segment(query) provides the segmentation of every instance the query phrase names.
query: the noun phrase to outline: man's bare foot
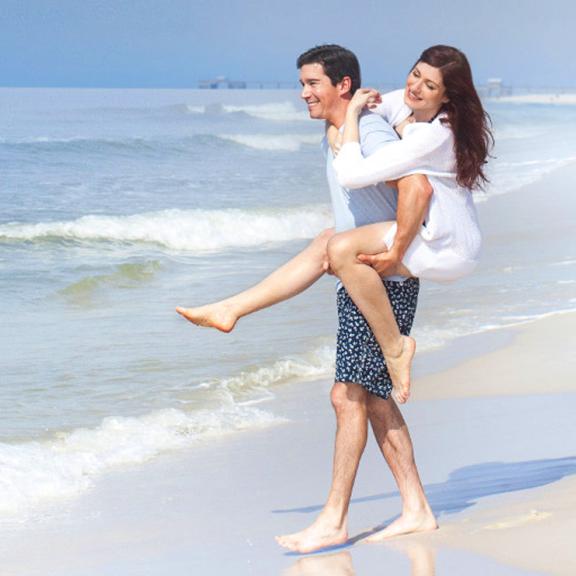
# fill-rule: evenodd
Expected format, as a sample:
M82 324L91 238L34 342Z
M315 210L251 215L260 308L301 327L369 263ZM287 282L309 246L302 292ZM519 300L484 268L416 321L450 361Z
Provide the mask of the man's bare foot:
M232 331L239 317L233 311L231 306L223 301L194 308L187 308L177 307L176 311L185 318L196 325L206 327L211 327L227 333Z
M293 534L276 537L276 541L282 546L290 550L301 553L307 553L316 551L320 549L343 544L348 540L348 535L345 527L337 527L319 517L311 526L299 532Z
M410 395L410 375L412 362L416 349L416 343L414 339L408 336L401 336L402 342L402 348L399 354L395 356L390 354L385 355L386 363L393 385L393 391L392 396L400 404L406 403Z
M369 543L377 543L397 536L435 530L439 527L431 510L426 510L420 513L404 514L382 530L363 540Z

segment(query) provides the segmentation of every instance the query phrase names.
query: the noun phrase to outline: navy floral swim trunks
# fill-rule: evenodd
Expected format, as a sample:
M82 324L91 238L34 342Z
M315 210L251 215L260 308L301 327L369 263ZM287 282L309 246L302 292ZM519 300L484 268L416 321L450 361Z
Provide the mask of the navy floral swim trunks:
M337 293L338 321L335 381L361 384L367 391L387 400L392 393L392 384L382 352L368 324L344 288L340 287ZM409 335L415 315L420 284L418 278L410 278L402 282L383 280L400 330L403 335Z

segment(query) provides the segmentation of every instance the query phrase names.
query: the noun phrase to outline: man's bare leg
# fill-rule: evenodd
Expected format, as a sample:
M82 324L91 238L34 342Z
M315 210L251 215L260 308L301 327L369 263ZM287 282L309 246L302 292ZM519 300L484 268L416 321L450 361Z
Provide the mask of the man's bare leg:
M327 501L322 511L312 525L300 532L290 535L277 537L278 543L288 549L302 553L310 552L323 548L345 543L348 539L347 524L349 503L359 463L367 442L367 415L366 402L368 393L360 384L336 382L332 388L331 399L336 414L337 426L334 455L332 483Z
M394 222L384 222L360 227L334 236L328 241L328 257L331 269L341 280L350 296L368 323L383 352L394 387L394 396L401 403L407 402L410 391L410 370L416 347L415 340L400 333L385 287L378 273L370 266L363 263L356 258L359 253L372 254L384 252L386 248L383 239ZM410 272L400 265L398 272L409 276Z
M395 479L402 499L402 512L401 516L381 531L367 538L366 542L378 542L398 535L433 530L437 528L437 523L426 497L415 462L412 442L405 422L400 411L392 398L385 400L371 394L367 400L368 417L378 444Z
M230 332L241 317L293 297L306 289L318 280L327 271L326 248L328 240L334 233L333 228L324 231L317 237L301 252L285 264L254 286L229 298L200 307L190 308L177 307L176 311L191 322L199 326L212 327L225 332Z

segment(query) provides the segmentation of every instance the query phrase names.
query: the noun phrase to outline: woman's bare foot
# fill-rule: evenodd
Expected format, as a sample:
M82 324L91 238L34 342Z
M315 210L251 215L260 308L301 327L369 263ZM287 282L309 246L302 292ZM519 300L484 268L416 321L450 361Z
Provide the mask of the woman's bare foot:
M232 306L224 301L220 301L212 304L194 308L187 308L177 307L175 311L191 322L199 326L215 328L223 332L228 333L232 331L239 317L234 311Z
M348 540L347 529L343 526L337 526L319 517L311 526L299 532L288 535L276 537L276 541L282 546L296 552L303 553L308 553L316 551L320 549L343 544Z
M382 530L363 540L369 543L377 543L397 536L414 533L436 530L438 527L436 520L431 510L427 509L417 513L405 513L388 526Z
M406 403L410 395L410 375L412 362L416 349L416 343L414 339L408 336L401 336L402 342L402 348L399 354L395 356L390 354L385 355L386 363L393 385L393 391L392 396L400 404Z

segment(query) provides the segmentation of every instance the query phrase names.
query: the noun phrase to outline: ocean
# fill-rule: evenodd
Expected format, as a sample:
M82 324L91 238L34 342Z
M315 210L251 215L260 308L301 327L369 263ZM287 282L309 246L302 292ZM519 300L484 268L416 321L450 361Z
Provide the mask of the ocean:
M320 146L324 124L309 119L297 91L0 89L0 297L0 400L4 409L0 429L0 517L22 517L38 512L45 503L82 493L107 471L126 464L142 464L165 451L193 447L248 428L270 426L282 420L264 402L289 382L332 377L334 359L335 315L335 279L326 276L300 297L241 320L231 335L198 328L178 317L173 308L208 303L250 286L300 250L332 220ZM475 197L480 205L503 193L517 198L518 213L501 214L501 222L491 222L485 258L475 274L453 285L423 284L414 333L421 353L444 346L458 338L576 309L576 251L570 242L543 242L522 218L522 188L539 180L545 188L546 175L576 162L576 106L492 101L485 104L492 117L497 144L489 165L490 187Z

